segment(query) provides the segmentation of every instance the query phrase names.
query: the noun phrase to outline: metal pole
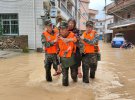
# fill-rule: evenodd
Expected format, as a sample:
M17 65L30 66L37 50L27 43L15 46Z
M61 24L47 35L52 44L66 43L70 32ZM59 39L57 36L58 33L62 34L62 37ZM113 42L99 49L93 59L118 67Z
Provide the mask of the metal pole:
M104 34L103 32L104 36L104 42L106 42L106 38L105 34L106 30L106 5L107 1L105 0L105 16L104 29Z

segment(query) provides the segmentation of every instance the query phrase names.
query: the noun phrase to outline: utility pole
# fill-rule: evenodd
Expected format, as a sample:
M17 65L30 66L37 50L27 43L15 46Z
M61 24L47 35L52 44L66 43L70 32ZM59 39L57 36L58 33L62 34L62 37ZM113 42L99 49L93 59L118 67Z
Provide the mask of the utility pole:
M2 35L3 31L2 26L2 22L0 18L0 37Z
M51 6L50 13L50 17L53 24L54 25L56 25L56 19L57 15L56 2L58 1L54 0L50 0Z
M107 42L105 41L106 37L105 33L106 31L106 7L107 3L106 5L107 1L105 0L105 17L104 26L104 30L103 34L104 38L104 42Z

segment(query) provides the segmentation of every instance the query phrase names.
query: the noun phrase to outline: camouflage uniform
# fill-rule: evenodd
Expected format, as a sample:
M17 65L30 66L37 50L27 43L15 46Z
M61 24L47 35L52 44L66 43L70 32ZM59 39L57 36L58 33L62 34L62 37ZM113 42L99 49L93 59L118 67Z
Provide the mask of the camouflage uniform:
M44 67L45 68L46 74L46 80L48 81L52 81L51 70L51 66L53 63L53 67L56 72L58 68L57 69L57 65L59 65L59 61L57 55L58 54L48 54L46 51L45 53ZM45 48L48 48L54 45L54 44L55 43L51 42L46 41L46 39L44 35L42 34L41 38L42 44ZM45 23L45 25L50 25L51 24L50 20L47 20ZM54 33L54 29L51 34L50 32L51 35L55 34Z
M83 38L83 41L91 45L94 45L95 53L90 53L84 54L83 52L82 57L82 62L83 76L83 82L88 83L89 83L89 68L90 70L90 78L95 78L95 73L97 69L97 64L98 58L97 60L98 47L96 46L97 42L98 44L99 36L96 34L93 40L89 40L85 38L84 40ZM90 23L89 21L85 24L88 25L93 26L93 24L90 20ZM82 44L82 48L85 48L83 46Z
M81 66L81 61L82 59L80 51L80 44L79 46L80 40L80 31L79 30L75 28L75 29L72 30L73 33L75 33L75 35L78 41L76 43L76 51L75 55L76 65L77 67Z
M68 78L69 80L68 76L68 72L70 67L71 73L71 77L75 83L76 81L77 83L77 72L78 70L76 64L75 58L75 54L73 53L70 58L68 58L64 57L64 56L60 58L60 60L62 67L62 72L63 76L62 81L63 86L68 86L69 85L69 81ZM68 23L64 21L62 21L60 27L61 28L68 28ZM65 52L64 54L65 56L67 52Z
M90 70L90 77L93 78L95 77L95 72L97 68L97 54L85 54L84 56L83 54L82 62L83 76L83 82L89 83L89 68Z
M68 78L69 79L68 77L68 72L70 67L71 73L71 77L75 83L76 81L77 83L77 76L78 68L77 70L78 66L76 66L76 63L74 54L71 54L73 55L69 58L61 57L60 60L61 58L62 72L63 76L62 80L62 84L65 86L68 86L69 82Z
M59 65L59 60L58 62L57 54L49 54L45 53L45 57L44 66L46 70L46 80L48 81L52 81L51 70L51 66L53 63L53 67L56 72L58 68L57 69L57 65Z

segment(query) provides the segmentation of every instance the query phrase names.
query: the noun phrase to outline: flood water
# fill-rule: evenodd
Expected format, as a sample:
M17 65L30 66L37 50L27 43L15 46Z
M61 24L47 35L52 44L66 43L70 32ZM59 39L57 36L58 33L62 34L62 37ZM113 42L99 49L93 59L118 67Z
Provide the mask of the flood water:
M88 84L82 83L82 79L79 79L77 83L73 83L70 77L70 86L66 87L62 87L62 75L55 77L53 77L53 82L51 83L46 82L45 80L44 63L43 64L44 57L44 53L37 53L33 52L28 54L21 54L14 57L7 58L5 59L1 58L0 61L0 100L134 100L135 96L135 49L127 50L125 50L117 48L112 48L111 49L110 44L100 43L102 58L102 62L101 60L98 64L98 69L96 74L96 78L94 80L90 79L90 83ZM53 75L54 71L52 68L52 73Z

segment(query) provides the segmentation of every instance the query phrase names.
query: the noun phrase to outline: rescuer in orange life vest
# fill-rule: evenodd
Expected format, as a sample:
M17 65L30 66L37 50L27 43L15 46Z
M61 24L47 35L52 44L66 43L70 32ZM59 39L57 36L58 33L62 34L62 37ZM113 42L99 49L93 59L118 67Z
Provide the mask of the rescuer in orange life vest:
M60 28L60 35L58 40L59 50L59 55L61 63L62 71L63 76L62 81L63 86L68 86L69 84L68 71L70 67L71 70L71 76L74 82L77 82L77 70L78 70L76 66L75 57L76 46L75 42L77 42L77 40L74 33L68 31L68 23L64 21L62 21L59 28ZM64 40L67 40L68 38L68 42Z
M57 39L58 41L57 35L58 37L58 32L55 28L53 31L53 27L51 21L52 20L47 19L44 24L45 24L45 26L46 30L44 31L42 35L42 39L41 40L44 47L45 53L45 62L44 60L45 65L44 65L46 72L46 80L50 82L52 81L51 70L51 66L53 63L53 67L55 70L55 74L53 75L57 75L61 73L59 69L58 71L58 67L59 63L57 56L58 50Z
M90 78L93 78L91 79L95 78L95 74L97 67L98 56L97 55L99 51L98 43L99 37L96 31L94 30L93 29L94 23L91 21L87 21L86 24L86 30L82 35L81 37L83 45L83 51L82 62L83 78L83 82L85 83L89 83L89 68L90 70Z

